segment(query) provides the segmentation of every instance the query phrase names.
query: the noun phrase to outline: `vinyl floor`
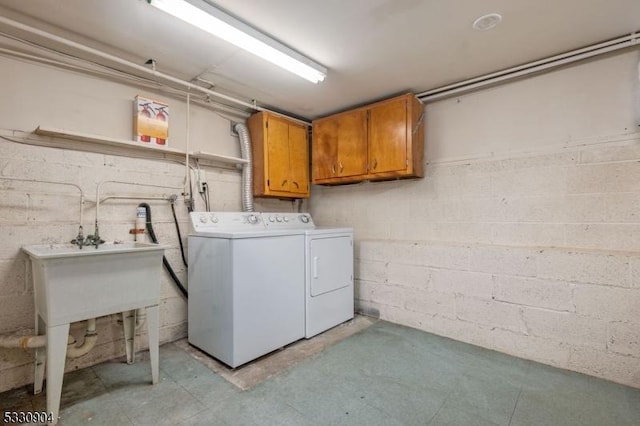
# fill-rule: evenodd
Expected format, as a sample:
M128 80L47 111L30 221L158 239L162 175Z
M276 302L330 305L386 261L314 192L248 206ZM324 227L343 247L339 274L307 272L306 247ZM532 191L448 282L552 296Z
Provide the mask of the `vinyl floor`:
M640 390L575 373L557 369L383 321L377 322L245 390L231 383L177 344L165 344L160 349L160 383L151 386L149 361L142 360L133 365L112 361L66 374L64 383L60 425L369 425L514 425L556 425L605 426L640 425ZM44 397L29 395L30 388L26 387L0 394L1 410L44 410Z

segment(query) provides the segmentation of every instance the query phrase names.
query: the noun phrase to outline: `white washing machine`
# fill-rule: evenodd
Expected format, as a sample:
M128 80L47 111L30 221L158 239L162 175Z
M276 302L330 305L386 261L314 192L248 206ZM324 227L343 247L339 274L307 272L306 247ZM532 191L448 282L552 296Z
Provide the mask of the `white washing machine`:
M190 343L228 365L235 368L305 336L305 234L302 226L308 215L292 214L274 216L268 227L260 213L195 213L191 214L193 230L188 239L189 257L188 339Z
M262 213L263 217L267 226L287 221L290 229L305 229L305 337L310 338L354 317L353 248L353 228L331 228L315 227L310 215L306 214L301 215L277 213Z

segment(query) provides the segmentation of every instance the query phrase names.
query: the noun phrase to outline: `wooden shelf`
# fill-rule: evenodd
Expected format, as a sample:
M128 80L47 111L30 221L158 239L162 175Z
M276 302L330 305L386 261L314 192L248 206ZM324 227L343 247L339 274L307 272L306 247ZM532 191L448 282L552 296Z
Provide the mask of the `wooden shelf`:
M147 145L131 140L103 136L73 131L42 126L38 126L34 132L39 135L93 144L105 145L121 149L134 150L151 154L167 157L183 159L187 155L184 151L172 148ZM191 157L218 163L234 165L237 167L248 163L249 160L228 156L198 151L189 154ZM78 145L78 149L85 151L89 150L86 146Z
M240 165L247 164L248 160L240 158L228 156L209 153L200 151L191 152L190 156L199 159L208 160L223 163Z
M37 135L56 137L84 142L90 142L104 144L112 146L125 147L134 149L173 154L184 155L186 154L184 152L176 149L147 145L131 140L122 139L84 133L47 127L38 126L35 131Z

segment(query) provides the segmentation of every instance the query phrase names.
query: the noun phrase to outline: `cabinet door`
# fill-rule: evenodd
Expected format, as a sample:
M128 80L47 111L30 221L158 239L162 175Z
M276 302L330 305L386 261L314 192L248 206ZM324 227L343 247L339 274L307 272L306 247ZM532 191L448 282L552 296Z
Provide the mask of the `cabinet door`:
M298 194L308 194L309 190L309 164L307 127L289 124L289 155L290 183L289 188L290 192Z
M338 151L338 121L334 118L327 118L313 123L312 160L312 172L314 181L330 179L336 177L336 167Z
M337 129L338 149L336 169L336 174L341 177L355 176L367 174L367 141L366 110L357 110L352 112L344 113L337 117Z
M268 186L271 191L289 191L290 185L290 172L289 167L290 163L289 150L289 127L288 123L278 118L272 117L268 117L267 122L267 178Z
M369 173L373 174L405 170L407 166L407 101L405 97L372 107L369 111L368 129L369 133Z
M367 141L366 110L354 110L313 122L312 166L314 182L330 180L337 183L343 178L366 175L367 171Z

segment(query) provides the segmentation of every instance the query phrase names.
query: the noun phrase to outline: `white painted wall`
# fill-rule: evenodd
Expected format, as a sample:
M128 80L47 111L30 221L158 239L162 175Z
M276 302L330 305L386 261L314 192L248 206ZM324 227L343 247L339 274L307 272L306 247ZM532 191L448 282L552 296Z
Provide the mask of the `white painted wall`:
M95 191L98 183L110 180L182 187L186 166L176 163L26 145L0 139L0 294L0 332L32 332L34 325L33 293L29 261L20 249L23 245L68 242L78 233L78 191L61 186L6 181L1 176L70 182L81 186L87 198L84 223L85 235L93 232ZM21 140L12 131L31 132L39 125L125 139L132 139L133 99L138 94L170 104L170 147L184 150L186 146L186 106L184 101L164 93L147 90L67 70L0 57L0 135ZM230 122L209 109L191 106L190 149L239 157L238 139L230 135ZM79 368L124 355L123 335L116 316L98 318L98 346L86 356L67 362L67 370ZM161 342L186 337L186 303L164 271L161 294ZM129 230L134 224L137 204L142 200L110 200L100 206L100 229L103 239L132 241ZM236 211L241 210L240 171L204 167L210 187L212 210ZM0 392L33 381L33 358L31 353L18 349L0 349ZM186 283L186 271L182 263L170 206L163 201L151 201L154 226L160 242L171 245L166 254L181 280ZM165 196L173 193L180 194L180 189L134 187L120 184L105 184L101 195ZM184 200L180 195L176 208L185 244L189 228ZM256 209L290 211L293 204L286 202L256 200ZM146 330L142 329L138 344L140 350L146 346ZM197 209L205 209L202 200L197 196ZM75 329L76 335L82 331L80 323Z
M430 163L469 158L484 158L494 155L502 156L562 147L596 143L599 139L622 135L639 131L640 105L638 78L638 50L629 53L616 55L584 64L575 64L560 70L466 95L441 101L428 105L427 111L426 158Z
M640 387L638 332L640 328L640 223L637 212L640 201L640 140L637 130L638 108L637 50L521 81L427 106L427 176L420 180L373 183L313 189L312 212L318 224L355 226L357 243L356 250L357 305L360 310L393 321L520 356ZM0 131L17 130L30 132L39 124L128 139L131 135L133 98L137 93L170 103L171 109L171 147L185 148L185 102L162 94L55 68L0 57ZM33 328L33 296L27 259L20 251L21 245L68 241L77 231L76 194L64 188L0 181L0 333ZM110 179L181 186L185 166L170 163L23 145L0 139L0 175L65 181L79 184L93 200L96 183ZM191 149L238 155L237 141L228 135L228 121L201 107L192 107ZM161 338L166 342L186 336L186 305L165 275L162 286ZM113 316L98 320L99 346L87 356L67 363L67 369L79 368L124 354L121 329ZM214 210L240 209L239 172L207 168ZM0 391L31 382L33 357L21 350L0 350ZM111 239L129 240L137 202L113 202L104 204L101 233ZM184 279L170 209L163 203L153 203L154 219L159 240L172 246L167 255ZM115 185L106 192L163 195L165 191L127 188ZM257 201L260 209L289 210L291 203ZM183 233L188 229L185 208L177 208ZM92 207L87 205L85 225L91 230Z
M638 77L639 53L637 49L426 106L426 178L417 180L370 183L332 187L312 187L311 212L320 225L354 226L356 240L356 302L359 310L392 321L529 359L640 387L640 346L637 339L640 322L640 88Z

